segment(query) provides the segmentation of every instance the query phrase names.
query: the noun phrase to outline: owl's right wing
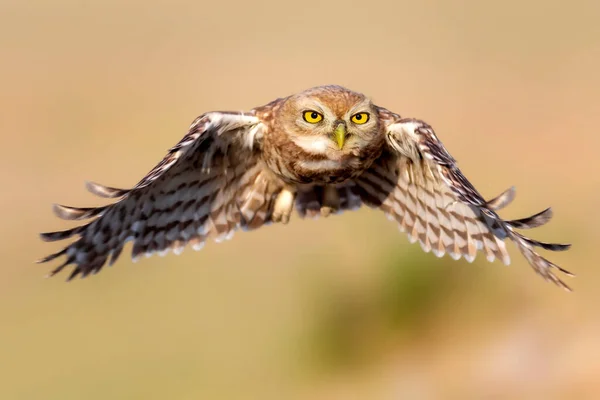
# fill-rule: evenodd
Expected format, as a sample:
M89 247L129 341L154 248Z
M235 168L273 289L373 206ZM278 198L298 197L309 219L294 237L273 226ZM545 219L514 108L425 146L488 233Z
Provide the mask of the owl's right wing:
M66 260L49 274L54 275L70 264L74 265L68 280L80 275L84 277L91 273L96 273L108 262L110 266L117 260L126 242L133 241L132 257L135 259L142 254L149 255L156 252L163 255L171 249L178 254L188 242L195 249L199 250L210 235L217 240L228 239L237 228L252 229L270 222L273 199L281 189L281 184L266 172L260 161L256 140L262 133L262 122L253 114L211 112L198 117L180 142L170 149L162 161L155 167L132 189L115 189L88 182L88 190L100 197L118 199L115 203L97 208L78 208L55 205L54 210L58 217L69 220L93 219L88 223L68 230L40 234L44 241L58 241L78 236L79 238L58 252L38 261L47 262L64 255Z
M534 247L555 251L567 250L571 245L545 243L529 238L515 230L539 227L548 222L552 216L550 207L530 217L517 220L504 220L496 212L509 204L514 197L514 187L492 200L486 201L466 178L429 125L419 120L401 118L384 110L383 116L388 118L387 135L388 147L374 165L355 181L362 200L371 207L378 207L399 224L402 231L407 233L411 242L419 241L424 251L431 252L440 257L447 253L456 260L463 257L469 262L473 261L478 251L483 251L490 262L498 258L507 265L511 261L505 247L505 238L513 241L536 272L545 279L567 289L567 285L555 275L555 270L572 276L572 274L538 254Z

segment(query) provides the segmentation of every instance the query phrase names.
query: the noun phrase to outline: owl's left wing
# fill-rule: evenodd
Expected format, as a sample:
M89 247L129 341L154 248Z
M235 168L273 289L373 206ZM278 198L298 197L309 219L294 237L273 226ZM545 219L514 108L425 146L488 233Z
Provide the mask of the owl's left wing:
M383 109L382 114L384 123L387 119L386 138L388 148L374 165L356 180L364 202L371 206L380 207L390 218L399 222L401 230L408 233L411 242L419 241L425 252L431 251L441 258L447 252L455 259L462 257L469 261L473 261L478 250L483 251L490 262L497 258L507 264L511 263L503 240L511 239L536 272L544 278L568 290L568 286L554 274L554 270L573 275L535 252L536 247L554 251L567 250L571 245L545 243L527 237L515 230L539 227L548 222L552 216L550 208L528 218L508 221L501 218L496 212L511 202L514 196L514 188L487 202L461 172L455 161L437 137L431 127L422 121L413 119L404 119Z
M100 197L117 199L113 204L94 208L78 208L55 205L54 210L58 217L69 220L92 220L88 223L63 231L44 233L40 237L46 241L58 241L75 237L79 238L58 252L38 261L46 262L65 255L65 261L52 271L52 276L70 264L75 266L67 279L98 272L107 262L111 266L120 255L126 242L133 241L132 255L134 259L143 254L148 256L154 253L164 254L170 250L179 253L187 243L198 251L210 236L218 241L230 237L237 228L253 229L270 222L274 198L283 186L265 170L260 159L260 149L255 140L262 132L262 122L252 113L210 112L197 118L181 141L169 150L165 157L131 189L116 189L90 183L87 189Z

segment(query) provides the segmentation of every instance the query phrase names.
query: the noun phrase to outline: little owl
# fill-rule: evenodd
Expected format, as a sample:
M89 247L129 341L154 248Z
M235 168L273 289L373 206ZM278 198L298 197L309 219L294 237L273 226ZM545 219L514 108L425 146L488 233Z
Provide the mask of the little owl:
M511 239L536 272L544 278L568 289L567 285L555 275L555 271L571 274L538 254L535 247L556 251L567 250L571 245L545 243L526 237L515 230L539 227L548 222L552 215L550 208L530 217L516 220L504 220L496 213L513 200L515 193L513 187L491 200L485 200L467 179L429 125L420 120L402 117L374 104L365 95L334 85L317 87L274 101L246 112L209 112L198 117L180 142L170 149L164 159L131 189L118 189L87 182L87 189L95 195L116 200L113 204L92 208L78 208L55 205L54 211L58 217L69 220L93 219L85 224L68 230L41 234L43 241L56 241L78 236L77 240L58 252L39 260L44 263L64 254L66 260L49 275L54 275L70 264L75 265L68 279L98 272L108 262L110 266L117 260L126 242L133 241L132 258L157 252L162 255L171 250L179 254L188 243L196 250L200 250L210 236L217 241L230 238L236 229L251 230L272 223L287 223L295 207L301 218L324 216L358 209L362 204L381 210L407 234L411 242L419 241L423 250L440 257L447 253L456 260L463 256L470 263L480 250L490 262L497 258L507 265L510 261L504 239Z

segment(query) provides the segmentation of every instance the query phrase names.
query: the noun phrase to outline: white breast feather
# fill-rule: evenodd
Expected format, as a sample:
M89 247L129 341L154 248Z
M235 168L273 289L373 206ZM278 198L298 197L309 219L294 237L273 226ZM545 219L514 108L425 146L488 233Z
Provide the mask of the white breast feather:
M338 169L344 166L341 161L331 160L320 160L318 161L300 161L299 166L305 169L312 170L327 170Z

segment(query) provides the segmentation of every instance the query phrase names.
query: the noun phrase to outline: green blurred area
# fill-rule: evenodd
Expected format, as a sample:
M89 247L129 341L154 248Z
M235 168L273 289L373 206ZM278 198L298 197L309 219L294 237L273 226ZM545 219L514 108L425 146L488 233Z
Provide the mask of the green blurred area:
M36 2L0 2L0 69L2 216L0 227L0 399L355 399L482 399L593 399L600 393L600 321L595 254L600 196L600 164L597 157L600 98L600 6L594 1L422 2L371 2L359 6L336 0L324 3L154 1ZM250 233L237 233L232 241L176 256L154 257L133 264L127 257L93 277L64 284L64 276L42 279L52 266L32 264L34 260L59 248L39 241L37 233L70 227L51 215L51 203L86 206L104 204L83 191L85 179L121 188L133 185L179 140L194 117L209 110L245 110L302 89L332 82L366 93L380 106L429 122L471 180L488 199L515 184L518 199L501 215L516 219L553 205L555 220L531 234L537 239L575 244L569 252L549 255L550 259L579 276L568 281L576 291L570 295L537 277L511 245L511 267L478 259L472 264L425 254L379 212L365 209L324 220L302 221L296 216L288 226L273 226Z

